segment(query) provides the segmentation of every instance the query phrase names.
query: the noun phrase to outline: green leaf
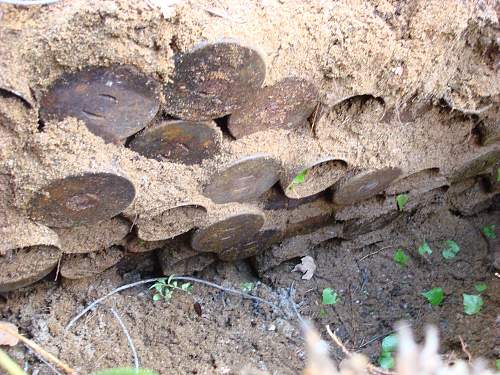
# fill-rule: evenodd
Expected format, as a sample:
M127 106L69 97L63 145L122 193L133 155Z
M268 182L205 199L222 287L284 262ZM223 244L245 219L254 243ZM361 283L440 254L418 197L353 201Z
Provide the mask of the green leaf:
M444 242L446 247L442 250L442 254L443 258L447 259L451 259L455 257L458 253L460 251L460 247L459 246L455 241L451 240L448 240Z
M173 281L171 285L173 286L171 287L177 288L178 286L178 282L177 281Z
M248 293L252 291L254 287L254 284L251 282L243 282L240 287L242 291Z
M493 224L489 225L487 225L481 228L481 232L488 238L491 239L495 239L496 237L495 229L495 225Z
M386 369L390 369L394 368L395 362L391 352L382 352L378 359L378 362L381 368Z
M409 198L410 197L406 194L400 194L396 196L396 200L399 211L402 211L408 202Z
M162 297L161 294L154 294L153 297L153 301L156 302L160 300L161 300Z
M393 260L397 263L403 266L406 266L409 259L409 258L402 249L396 249L398 250L394 253Z
M322 294L322 304L325 305L336 305L336 304L338 301L338 294L335 292L330 288L324 288Z
M443 301L444 297L444 292L442 288L438 287L437 288L433 288L425 292L421 293L421 295L425 297L430 304L434 306L438 305Z
M305 179L308 172L308 169L304 169L304 170L300 172L300 173L295 176L292 182L292 184L297 185L297 184L301 184L305 182Z
M500 182L500 168L497 168L497 172L496 181L499 182Z
M168 282L166 282L170 285L173 280L175 277L176 276L172 274L172 276L171 274L168 278Z
M165 289L163 295L163 296L166 301L170 301L173 295L173 294L172 290L168 289Z
M396 335L392 334L387 336L382 340L382 352L392 352L396 351L398 343L398 339Z
M183 283L181 286L181 288L183 291L190 292L192 291L192 287L191 283L187 282L189 283Z
M482 297L478 295L475 295L463 294L463 298L464 310L465 314L469 315L473 315L478 313L481 309L484 303Z
M432 255L432 250L429 245L425 240L424 242L418 249L418 253L423 256L426 254Z
M500 359L496 359L495 365L496 363L496 369L500 371Z
M135 368L116 368L112 369L109 369L98 371L92 374L93 375L157 375L159 374L155 372L147 369L139 369L137 372Z
M475 290L480 293L484 292L487 289L487 285L483 282L479 282L474 285Z

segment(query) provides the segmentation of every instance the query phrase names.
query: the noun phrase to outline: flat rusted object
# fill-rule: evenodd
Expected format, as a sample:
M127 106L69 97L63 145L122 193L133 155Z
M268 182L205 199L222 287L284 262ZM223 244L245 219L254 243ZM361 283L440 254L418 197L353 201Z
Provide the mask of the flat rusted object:
M335 188L333 198L334 204L345 205L352 204L367 199L380 193L403 173L400 168L387 167L385 168L359 174L345 181Z
M242 259L245 259L256 255L270 247L281 240L282 236L280 230L268 229L259 232L243 243L238 244L229 248L223 250L217 254L218 258L224 261L231 262Z
M66 73L55 82L41 100L40 116L45 122L52 119L61 120L67 117L74 117L84 122L90 131L108 142L120 142L144 128L155 116L159 109L158 86L154 81L133 67L116 65L109 67L91 67L75 73Z
M315 85L305 79L297 77L287 77L271 86L265 87L258 91L256 95L249 100L240 108L231 114L228 121L228 128L231 134L237 139L259 131L281 128L288 129L292 129L304 124L311 115L318 104L319 93Z
M217 204L232 202L246 202L256 199L273 186L278 181L280 169L280 165L278 161L266 155L254 155L239 160L235 162L221 172L211 177L211 181L204 189L203 194Z
M343 238L350 239L354 239L358 236L371 232L382 229L391 224L395 220L403 214L398 211L393 211L395 212L390 212L381 216L372 218L366 218L356 219L350 220L344 224L342 235Z
M222 117L235 111L253 95L255 91L261 87L265 78L266 68L263 58L258 52L235 41L227 41L211 43L202 43L189 52L178 56L175 60L175 67L171 83L165 85L166 112L176 117L187 120L207 120Z
M130 205L135 196L135 189L133 184L126 178L110 173L90 173L78 176L72 176L54 181L36 193L31 202L31 208L30 215L32 219L52 227L70 227L88 224L93 224L113 217L120 213Z
M65 255L60 266L60 273L64 278L73 279L79 279L94 276L117 264L123 257L123 252L118 246L112 246L114 247L97 252L86 254L77 254Z
M450 181L454 183L480 174L484 172L489 168L494 166L500 159L500 148L496 148L498 149L493 149L479 156L475 156L468 160L461 166L457 168L453 171L449 177Z
M214 122L199 122L179 120L172 120L170 121L165 121L147 128L130 142L129 147L133 150L146 157L162 161L166 160L189 165L198 164L217 153L220 147L220 131Z
M244 243L257 233L264 224L264 215L253 213L237 214L215 223L205 228L197 229L193 234L191 241L191 247L196 250L204 252L212 252L217 253L241 243Z
M10 252L4 256L0 256L0 292L3 293L18 289L32 284L48 275L56 266L61 256L61 252L58 248L51 246L41 246L27 247Z

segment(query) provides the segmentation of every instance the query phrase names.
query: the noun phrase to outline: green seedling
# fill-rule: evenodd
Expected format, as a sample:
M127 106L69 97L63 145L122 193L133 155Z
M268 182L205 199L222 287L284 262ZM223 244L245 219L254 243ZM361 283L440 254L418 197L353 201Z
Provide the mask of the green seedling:
M474 315L478 313L481 309L484 303L482 297L478 295L475 295L463 294L463 298L464 310L465 314L470 315Z
M444 297L444 292L442 288L438 287L429 290L420 294L426 298L429 303L434 306L438 305L443 301Z
M392 353L396 351L398 344L398 339L395 333L387 336L382 340L381 349L381 353L378 359L378 362L381 368L388 369L393 369L395 362Z
M475 290L480 293L484 292L487 288L487 286L486 284L482 282L479 282L474 285Z
M254 284L251 282L245 282L241 284L240 288L243 292L248 293L252 291L254 287Z
M459 253L460 249L459 245L456 242L452 240L449 240L445 241L445 247L442 251L442 254L443 258L447 259L451 259L453 258Z
M423 256L426 254L430 255L432 254L432 250L429 245L425 240L424 242L418 249L418 253Z
M159 375L155 372L150 370L145 369L141 369L137 370L133 368L116 368L112 369L108 369L99 371L92 374L93 375Z
M487 225L481 228L481 232L482 232L484 236L490 239L496 239L495 226L494 224L490 224L492 225Z
M307 169L305 169L296 175L292 181L293 186L294 185L298 185L304 183L309 170Z
M322 304L325 305L336 305L338 301L338 295L333 289L329 288L324 288L322 294Z
M404 208L408 202L409 198L410 197L406 194L400 194L396 196L396 201L399 211L403 211Z
M402 249L397 249L395 253L394 254L393 259L394 261L402 266L406 266L409 259L409 258Z
M171 275L168 279L164 278L158 279L158 281L152 285L149 289L153 289L157 292L153 296L153 301L157 302L163 299L166 301L170 301L172 298L174 289L180 290L189 293L192 291L192 287L191 283L183 283L179 285L178 282L173 280L175 276Z

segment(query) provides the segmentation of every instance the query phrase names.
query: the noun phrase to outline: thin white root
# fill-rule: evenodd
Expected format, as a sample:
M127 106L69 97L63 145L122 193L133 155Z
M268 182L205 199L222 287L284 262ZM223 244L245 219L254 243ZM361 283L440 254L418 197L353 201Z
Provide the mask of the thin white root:
M139 363L139 359L132 339L123 321L115 309L111 308L110 310L119 324L127 339L128 343L129 346L132 352L134 361L134 365L136 372L138 372L140 367Z

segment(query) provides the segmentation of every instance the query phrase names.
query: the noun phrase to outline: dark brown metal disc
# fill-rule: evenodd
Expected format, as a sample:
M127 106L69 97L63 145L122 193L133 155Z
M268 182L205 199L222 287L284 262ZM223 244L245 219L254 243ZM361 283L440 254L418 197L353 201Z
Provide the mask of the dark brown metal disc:
M218 253L224 250L246 241L257 233L264 224L264 214L247 213L245 214L237 214L215 223L205 228L197 229L193 234L191 241L191 245L193 249L204 252L213 252Z
M86 254L77 254L65 255L61 262L60 273L64 278L73 279L79 279L96 275L117 264L122 259L124 255L118 246L112 246L114 247L97 252Z
M36 193L31 202L31 218L48 226L57 227L69 227L87 224L91 224L114 217L128 207L135 197L135 187L127 178L108 173L89 173L79 176L72 176L54 181Z
M361 173L347 180L335 188L333 199L334 203L341 205L346 205L355 203L369 198L381 192L393 181L402 174L402 170L398 168L387 167L382 169Z
M131 66L120 66L116 65L109 67L95 67L87 68L79 72L65 74L57 80L41 100L41 118L46 121L52 119L61 120L70 116L82 120L87 126L91 132L101 137L108 142L116 142L124 139L136 133L146 126L155 116L159 108L159 103L157 85L154 81Z
M454 183L480 174L500 161L500 149L493 149L479 156L475 156L468 160L461 166L457 168L452 172L450 177L450 181Z
M319 93L315 85L304 79L296 77L287 77L273 85L265 87L258 91L256 95L249 100L240 108L231 114L228 121L228 129L235 138L240 138L253 133L273 128L294 128L304 123L313 112L317 106Z
M270 247L273 244L279 242L282 237L281 231L270 229L259 232L243 243L238 244L229 248L223 250L217 254L220 260L231 262L241 259L245 259L254 256Z
M146 157L161 160L165 159L189 165L198 164L214 155L219 149L220 145L219 138L220 131L213 122L195 122L180 120L174 120L170 121L166 121L148 128L138 135L130 142L129 147L135 151Z
M52 246L33 246L14 250L8 253L4 256L0 256L0 292L7 292L27 286L41 279L51 272L56 266L61 255L61 250Z
M222 41L214 43L202 43L191 51L176 58L172 82L165 87L166 111L173 116L188 120L207 120L221 117L231 113L245 103L263 83L266 71L264 60L258 52L235 41Z
M279 162L266 155L253 155L237 161L221 172L211 177L211 181L204 189L203 194L217 204L232 202L243 202L252 200L257 198L273 186L278 181L280 168Z
M390 224L395 220L403 214L398 211L393 211L378 217L368 218L355 219L347 221L344 226L342 234L342 237L348 239L353 239L361 235L377 230L382 229Z

